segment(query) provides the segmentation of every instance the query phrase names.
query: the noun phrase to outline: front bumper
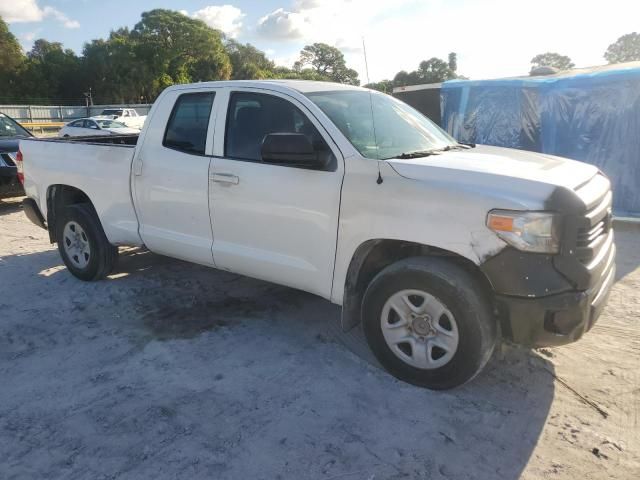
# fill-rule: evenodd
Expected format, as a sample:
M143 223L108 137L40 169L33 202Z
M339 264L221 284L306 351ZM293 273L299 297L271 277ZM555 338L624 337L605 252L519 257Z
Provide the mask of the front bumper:
M496 295L496 301L502 330L503 338L517 344L532 347L557 346L577 341L585 333L593 327L607 302L609 294L615 278L615 245L611 254L612 260L595 286L588 291L575 291L537 298L527 298Z

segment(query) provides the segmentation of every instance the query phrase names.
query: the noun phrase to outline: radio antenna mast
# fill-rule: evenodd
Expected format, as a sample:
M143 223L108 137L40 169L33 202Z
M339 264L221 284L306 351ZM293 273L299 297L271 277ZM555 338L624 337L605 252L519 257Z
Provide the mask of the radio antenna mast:
M364 36L362 38L363 50L365 65L366 74L367 78L367 84L371 83L370 82L368 66L367 56L365 43Z

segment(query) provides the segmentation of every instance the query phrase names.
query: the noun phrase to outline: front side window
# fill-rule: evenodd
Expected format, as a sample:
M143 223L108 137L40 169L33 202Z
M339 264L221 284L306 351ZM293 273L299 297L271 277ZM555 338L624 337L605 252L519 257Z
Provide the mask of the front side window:
M426 117L408 105L388 95L362 90L339 90L306 93L306 96L320 108L364 157L375 159L386 159L393 158L405 153L439 149L455 145L456 141Z
M233 92L231 96L228 110L225 146L225 156L231 158L254 161L261 161L261 147L265 136L274 133L298 133L306 135L312 143L317 151L330 152L328 147L315 127L309 120L297 107L287 100L272 95L243 92Z
M88 120L85 120L84 124L84 128L94 129L98 129L98 127L96 123L92 121Z
M177 99L167 125L163 145L170 148L193 154L204 155L208 128L210 116L215 94L211 92L185 93Z

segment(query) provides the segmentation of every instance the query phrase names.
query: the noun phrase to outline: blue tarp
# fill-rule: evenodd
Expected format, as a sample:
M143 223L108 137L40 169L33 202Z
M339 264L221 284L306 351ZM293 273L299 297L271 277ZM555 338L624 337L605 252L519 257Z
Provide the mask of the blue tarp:
M640 216L640 65L630 68L598 70L579 74L548 77L471 81L449 81L442 84L441 95L442 126L459 141L509 147L548 153L586 162L597 166L611 178L614 190L614 212L618 215Z

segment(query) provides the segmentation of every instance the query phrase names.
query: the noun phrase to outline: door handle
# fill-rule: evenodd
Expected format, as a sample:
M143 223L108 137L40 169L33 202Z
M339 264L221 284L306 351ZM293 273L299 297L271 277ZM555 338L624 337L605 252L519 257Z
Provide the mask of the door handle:
M231 174L223 173L213 173L209 177L211 181L218 183L229 184L235 185L239 184L239 177L235 175Z
M134 161L134 176L138 176L142 175L143 159L139 155Z

